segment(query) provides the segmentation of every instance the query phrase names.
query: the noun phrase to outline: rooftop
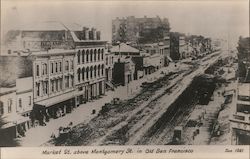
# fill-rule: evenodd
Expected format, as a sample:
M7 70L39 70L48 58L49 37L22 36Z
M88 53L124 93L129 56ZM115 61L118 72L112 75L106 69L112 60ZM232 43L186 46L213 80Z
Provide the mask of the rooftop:
M16 91L16 87L14 86L12 87L0 87L0 96L11 93Z
M40 56L43 55L43 56L46 55L50 55L65 54L70 54L75 53L75 50L73 49L65 50L67 49L51 49L47 51L42 51L32 52L32 55L38 56L39 54Z
M32 90L33 85L32 87L33 82L32 79L33 81L32 77L27 77L25 78L18 78L16 81L16 83L17 91L20 92L31 90Z
M113 47L113 48L110 49L111 52L115 52L128 53L139 53L139 50L132 47L124 43L122 43L118 45Z
M250 83L239 83L238 88L238 95L241 96L250 96Z

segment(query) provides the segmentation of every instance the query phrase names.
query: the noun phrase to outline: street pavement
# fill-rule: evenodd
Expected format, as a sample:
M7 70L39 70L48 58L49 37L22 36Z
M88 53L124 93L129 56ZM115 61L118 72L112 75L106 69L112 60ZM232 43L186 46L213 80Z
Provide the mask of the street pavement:
M117 87L114 91L107 91L104 96L103 96L99 99L85 103L74 109L71 113L65 115L65 116L55 119L51 119L47 124L46 122L46 126L39 126L33 127L26 132L26 136L19 139L20 141L20 145L23 146L40 146L45 143L51 139L51 135L54 134L57 136L59 132L59 127L64 127L68 126L69 123L72 122L74 126L81 123L86 123L96 116L101 109L102 106L106 103L107 103L111 102L113 98L127 99L131 98L140 92L141 88L140 86L143 82L155 80L163 76L162 71L167 72L175 70L180 69L180 67L185 67L185 65L183 64L178 64L182 66L175 67L173 63L171 63L168 67L164 67L149 75L141 79L133 81L127 86L121 86ZM96 114L92 114L92 109L96 109Z

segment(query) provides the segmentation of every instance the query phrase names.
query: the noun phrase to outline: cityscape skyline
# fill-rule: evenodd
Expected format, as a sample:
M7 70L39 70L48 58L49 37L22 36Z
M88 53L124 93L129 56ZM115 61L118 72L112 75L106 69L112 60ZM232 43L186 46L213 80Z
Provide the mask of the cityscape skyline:
M33 25L39 22L48 21L60 21L64 23L76 23L80 25L89 27L93 26L101 30L102 34L103 40L111 41L111 30L112 28L111 21L117 17L121 18L130 16L141 17L147 16L148 17L153 17L160 16L160 18L168 18L172 32L181 32L187 34L203 35L214 38L222 38L226 39L229 37L234 37L234 39L230 39L233 43L237 41L239 36L245 36L249 35L249 17L248 0L242 0L237 2L227 1L228 2L222 1L217 2L205 1L201 2L193 1L180 2L168 1L161 1L154 3L151 1L145 1L142 3L138 1L132 3L112 1L104 1L100 2L92 1L85 2L75 1L69 3L64 1L51 1L53 2L45 1L46 2L39 1L35 3L30 1L26 2L24 1L20 2L16 1L10 2L2 1L2 6L1 13L2 17L1 24L1 32L3 36L9 29L23 29ZM40 17L36 18L38 14Z

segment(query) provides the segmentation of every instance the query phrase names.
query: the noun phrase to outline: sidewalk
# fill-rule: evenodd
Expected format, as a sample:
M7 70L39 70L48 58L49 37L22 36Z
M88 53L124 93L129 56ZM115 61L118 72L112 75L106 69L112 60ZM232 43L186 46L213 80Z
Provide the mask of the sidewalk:
M210 141L211 135L211 131L210 133L209 127L211 123L215 118L216 120L216 116L219 110L221 105L224 101L224 97L221 94L221 93L224 89L225 88L220 88L220 89L215 91L213 95L214 97L214 101L209 102L209 104L205 107L206 113L203 121L203 125L198 129L200 129L200 133L196 136L195 137L193 141L193 145L208 145ZM220 95L218 95L218 92L220 92Z

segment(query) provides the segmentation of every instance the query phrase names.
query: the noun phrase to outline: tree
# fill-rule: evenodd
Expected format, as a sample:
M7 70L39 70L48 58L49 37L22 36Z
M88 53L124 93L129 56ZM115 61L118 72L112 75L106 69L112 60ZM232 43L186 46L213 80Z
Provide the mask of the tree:
M19 146L19 141L18 143L17 139L14 138L9 135L8 136L3 128L2 128L5 123L3 118L0 116L0 147L12 147Z

